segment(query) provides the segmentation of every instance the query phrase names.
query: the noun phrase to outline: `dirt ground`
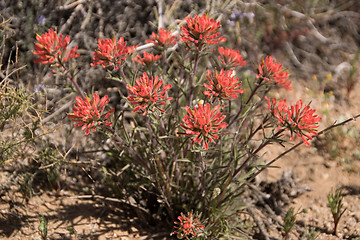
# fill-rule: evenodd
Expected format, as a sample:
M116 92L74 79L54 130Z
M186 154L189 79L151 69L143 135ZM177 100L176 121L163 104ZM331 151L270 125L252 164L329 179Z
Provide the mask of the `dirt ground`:
M296 193L288 193L289 199L287 208L292 207L296 210L307 209L307 213L300 213L297 217L299 226L306 226L310 228L314 228L319 234L318 239L360 239L360 162L355 156L359 149L358 142L351 141L349 136L345 135L342 146L338 146L339 155L334 160L327 154L320 154L318 150L314 147L316 141L308 148L303 145L278 160L274 165L280 167L267 170L259 177L258 181L264 181L268 183L278 183L289 178L293 179L295 185L292 190ZM358 103L360 100L358 93L360 89L358 85L351 95L349 102L337 106L335 98L324 100L324 96L320 95L315 97L307 91L307 87L300 83L292 82L293 94L289 98L293 98L312 99L312 106L316 106L317 110L323 108L330 109L331 115L331 119L323 119L321 128L325 128L326 121L339 122L357 115L360 110ZM329 192L336 189L342 189L343 195L343 205L346 210L338 226L338 236L332 236L333 224L332 216L328 204L327 196ZM281 154L284 150L282 147L276 146L269 150L265 154L265 158L271 159ZM345 129L354 128L358 132L360 125L358 120L345 125ZM346 162L347 155L353 158L349 166ZM327 141L331 143L332 139L322 136L321 141ZM300 194L296 192L296 188L301 189Z

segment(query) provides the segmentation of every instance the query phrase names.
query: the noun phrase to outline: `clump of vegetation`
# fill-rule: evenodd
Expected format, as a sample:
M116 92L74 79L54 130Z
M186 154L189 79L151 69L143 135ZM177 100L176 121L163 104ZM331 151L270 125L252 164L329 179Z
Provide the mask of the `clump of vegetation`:
M343 209L343 205L342 201L343 201L342 191L338 189L338 190L333 191L333 189L328 195L328 201L330 210L333 217L333 221L334 225L333 229L333 233L336 237L337 233L337 228L341 218L345 212L346 210L347 209Z

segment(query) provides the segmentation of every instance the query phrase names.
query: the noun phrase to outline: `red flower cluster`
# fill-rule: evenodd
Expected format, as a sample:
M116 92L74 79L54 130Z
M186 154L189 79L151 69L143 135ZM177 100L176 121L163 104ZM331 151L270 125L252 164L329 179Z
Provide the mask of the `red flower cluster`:
M70 37L67 35L64 39L62 34L58 35L51 27L49 31L41 35L37 35L36 38L38 42L34 46L36 50L32 53L40 57L34 60L35 63L39 62L43 64L50 64L58 61L65 62L72 58L77 58L80 54L76 52L78 45L69 51L68 52L67 48L70 43Z
M258 73L257 78L262 78L271 81L273 80L284 87L288 90L292 89L291 88L290 86L291 82L288 79L289 75L290 74L284 70L286 69L282 69L282 64L278 63L276 63L272 56L268 56L264 59L266 60L262 59L262 60L258 67Z
M186 130L184 135L189 136L194 135L196 136L193 140L192 144L204 142L204 149L207 150L208 148L208 141L212 143L214 140L220 138L217 134L219 130L228 126L228 124L223 122L226 116L219 112L220 105L215 106L213 110L211 110L211 106L208 102L205 106L203 104L199 104L197 108L195 105L194 109L190 109L187 105L186 107L187 115L184 116L182 120L185 124L179 124Z
M182 212L179 217L178 215L178 222L176 221L173 223L178 226L174 226L175 230L175 231L170 234L177 234L180 239L184 238L184 237L189 235L196 236L197 234L200 230L201 229L205 228L205 226L200 223L197 218L193 218L193 214L192 213L188 213L188 216L185 216Z
M108 66L114 66L114 70L118 69L118 65L120 65L122 61L124 61L125 60L127 55L131 54L136 48L136 46L126 47L127 43L122 36L117 42L116 38L110 39L99 39L98 44L98 50L94 52L93 51L94 58L93 56L93 61L90 66L93 66L101 64L104 68Z
M135 79L136 85L132 86L127 86L130 95L126 100L130 101L132 106L136 106L133 111L134 113L141 109L145 116L149 109L153 111L157 109L161 112L166 112L158 106L165 105L165 101L171 100L171 97L166 98L166 91L173 87L169 84L162 86L163 82L161 79L159 82L159 78L157 75L154 80L152 75L150 80L146 73L144 72L142 77Z
M220 32L217 32L220 27L221 23L216 21L212 18L211 19L205 14L200 17L195 14L194 18L190 17L190 18L186 17L185 19L187 23L186 25L181 27L182 33L180 40L184 42L189 46L195 45L199 51L204 45L211 44L218 44L227 40L223 37L222 37Z
M146 66L148 66L152 64L154 62L160 59L162 55L155 55L155 56L150 53L148 53L144 51L143 54L143 59L139 54L132 60Z
M156 46L162 49L165 49L176 44L176 36L172 36L170 31L166 30L165 30L162 28L160 28L158 32L159 33L158 35L153 32L152 35L151 37L150 35L150 39L145 41L147 43L152 43Z
M298 100L295 107L292 102L289 108L286 104L286 99L280 100L278 103L276 99L270 99L266 97L266 99L268 102L268 107L272 115L278 119L279 125L276 129L286 129L290 130L291 134L290 140L293 140L293 136L294 132L298 137L301 137L306 146L310 146L308 140L312 140L312 136L317 136L316 128L320 127L318 124L321 119L319 116L314 114L315 110L310 108L310 104L306 105L303 109L303 104L302 100Z
M72 119L72 121L79 122L73 126L77 127L81 125L81 130L85 130L85 135L89 135L91 127L96 132L96 126L101 125L111 126L113 122L106 121L114 111L114 109L110 110L105 114L103 114L104 109L106 105L110 101L107 95L100 99L99 95L95 93L93 95L93 100L86 96L86 100L76 96L76 103L73 108L74 113L68 114L68 118Z
M244 66L246 63L239 51L227 48L220 47L219 46L218 51L220 55L218 57L223 65L230 68L238 66Z
M232 97L233 99L238 97L237 93L242 93L245 91L244 90L240 88L241 84L239 81L239 78L235 78L233 75L233 70L226 71L222 68L219 74L215 69L215 72L214 77L209 69L207 73L207 78L209 81L209 85L205 83L203 84L205 88L210 89L206 91L204 91L204 95L208 95L211 99L214 95L214 97L218 97L219 99L230 100Z

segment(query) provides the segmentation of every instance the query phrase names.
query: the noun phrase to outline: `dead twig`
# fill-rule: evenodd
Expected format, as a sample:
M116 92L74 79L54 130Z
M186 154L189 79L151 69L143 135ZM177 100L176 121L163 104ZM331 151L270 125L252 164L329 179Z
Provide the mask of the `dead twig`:
M269 236L263 227L263 223L261 223L252 209L253 208L249 205L247 205L247 210L250 215L253 219L257 226L260 232L264 237L265 240L270 240Z
M157 1L158 13L158 29L163 28L164 28L164 15L163 11L164 7L164 1L162 0L157 0L156 3Z
M80 5L77 5L75 9L70 16L66 22L64 23L59 31L59 34L61 34L71 25L75 18L78 13L79 12L84 11L84 6L82 4L78 4Z
M289 42L285 42L285 48L290 57L291 60L295 66L301 68L302 66L302 65L296 56L292 48L291 47Z
M68 101L68 102L64 104L58 109L53 113L48 116L41 121L41 124L44 124L60 114L65 110L66 110L72 105L73 101L74 100L72 100Z
M59 10L69 10L69 9L77 7L78 5L82 5L81 4L86 2L88 0L78 0L74 2L63 6L58 7Z
M131 201L131 198L130 200L126 200L108 197L100 196L102 195L80 195L78 196L70 196L70 198L75 199L85 199L96 200L107 201L111 202L124 204L138 210L139 211L141 211L141 213L145 213L149 217L151 218L151 214L148 211L148 210L140 206L135 204L135 200Z
M99 33L98 31L99 38L103 39L104 37L104 24L103 11L101 5L102 4L98 1L96 1L97 14L99 19Z

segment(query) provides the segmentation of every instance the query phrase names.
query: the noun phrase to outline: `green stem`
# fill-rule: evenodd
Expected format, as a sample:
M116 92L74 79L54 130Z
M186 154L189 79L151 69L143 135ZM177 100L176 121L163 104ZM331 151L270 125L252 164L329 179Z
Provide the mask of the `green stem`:
M192 104L194 91L194 81L197 68L199 60L199 56L200 54L198 50L196 53L196 54L195 58L193 71L190 78L189 83L190 88L189 99L189 106L193 105Z
M271 139L268 139L264 142L253 152L248 157L236 171L234 172L233 177L235 177L247 164L252 158L253 160L254 155L256 154L266 146L270 143L271 143ZM272 136L275 137L281 134L286 129L281 129Z
M252 91L250 95L245 104L241 105L241 106L237 114L233 118L227 127L228 128L235 122L242 112L244 108L248 103L249 105L249 103L254 96L257 91L260 87L263 80L263 78L259 78L258 83L257 81L256 86Z
M115 137L117 145L121 148L126 148L138 161L148 172L150 175L152 172L151 170L146 163L146 161L130 146L126 144L123 140L115 131L104 126L101 126L105 131L111 134Z
M77 90L77 91L84 100L86 99L86 97L84 93L81 89L80 87L75 80L73 76L74 75L70 73L66 73L68 79L70 80ZM69 72L69 71L65 65L62 61L59 55L57 58L57 59L60 65L64 70Z

